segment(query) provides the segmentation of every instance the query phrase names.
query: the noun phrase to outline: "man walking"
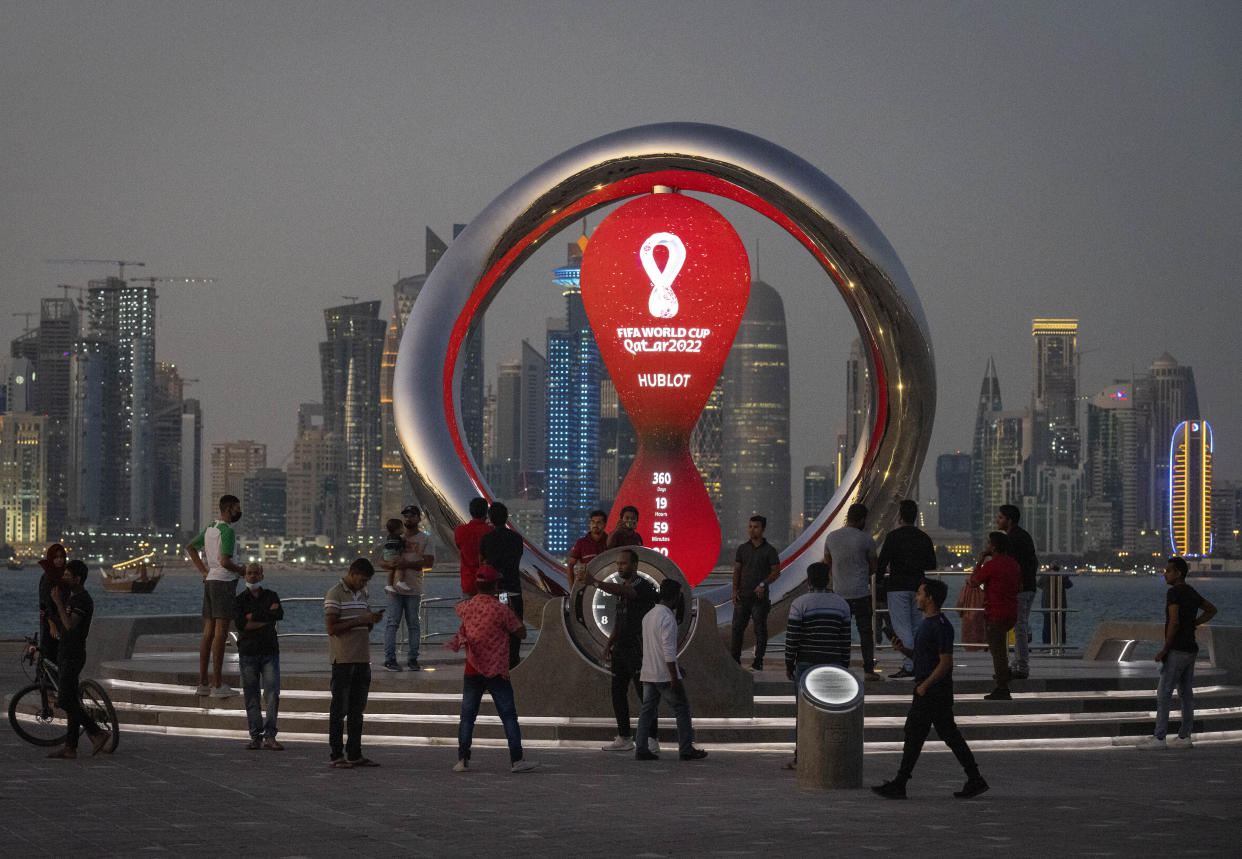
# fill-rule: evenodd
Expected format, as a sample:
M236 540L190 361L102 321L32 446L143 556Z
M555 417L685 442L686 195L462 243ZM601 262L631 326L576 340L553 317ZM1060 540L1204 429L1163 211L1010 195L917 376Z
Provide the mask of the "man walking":
M659 593L660 602L647 613L642 622L643 660L640 676L643 683L643 703L636 735L636 760L658 760L659 756L649 749L648 744L661 700L666 698L674 709L678 730L679 756L682 761L702 760L708 752L693 746L693 727L689 701L677 661L677 625L675 609L681 597L681 585L677 580L667 579L661 582Z
M276 738L280 688L279 646L276 625L283 617L283 610L276 592L262 587L264 573L261 564L251 563L245 567L245 590L237 597L235 623L238 631L237 648L250 736L249 750L264 748L275 751L283 751L284 747Z
M916 526L918 506L914 500L906 499L899 504L899 517L901 525L886 536L878 558L879 575L884 575L888 610L895 637L907 642L913 642L915 633L923 618L922 612L917 609L915 595L927 571L936 569L936 558L934 546L930 537ZM911 658L906 657L901 668L889 676L893 678L913 678L913 664Z
M817 562L809 565L807 570L808 592L796 598L790 606L785 641L785 661L787 677L797 685L803 675L814 666L829 664L848 669L850 658L850 610L847 602L839 595L830 591L830 569L826 563ZM795 756L784 765L784 769L795 769L797 760L795 747Z
M66 714L67 733L64 747L47 756L56 759L76 759L80 731L84 729L92 745L92 755L97 755L107 747L112 734L100 727L82 705L80 698L79 679L86 662L86 643L93 615L93 600L84 587L88 569L85 563L75 559L67 563L63 581L68 587L68 597L61 588L52 588L49 595L55 612L47 618L59 635L59 684L57 698L60 707Z
M619 733L610 745L603 747L604 751L628 751L634 748L631 732L628 692L630 685L634 686L642 702L643 692L640 676L643 660L642 621L658 600L657 591L650 582L638 575L638 561L636 553L631 548L624 548L617 559L618 583L591 579L584 568L579 574L579 581L617 597L613 614L612 631L603 652L604 661L609 664L611 673L611 698ZM653 724L648 750L659 753L657 729Z
M468 597L477 593L476 577L481 562L480 545L484 536L492 530L492 525L487 521L488 503L482 496L470 499L468 509L471 520L458 526L454 529L454 541L459 551L460 565L460 583L463 596Z
M329 717L330 764L333 768L374 767L379 765L363 756L361 744L363 720L371 679L369 634L375 624L382 620L384 611L371 612L367 587L374 573L374 567L368 559L358 558L352 563L346 576L326 593L324 604L326 631L329 637L331 669L331 701ZM343 734L348 731L348 741L343 743Z
M752 619L754 623L755 649L752 670L761 672L768 638L767 618L771 605L768 587L780 577L780 564L778 551L765 539L766 518L760 515L753 515L748 522L748 541L737 547L733 569L733 609L731 651L732 658L740 664L742 644L746 628Z
M1193 687L1194 666L1198 651L1195 628L1209 621L1217 612L1216 607L1200 595L1185 581L1189 569L1185 559L1179 556L1169 557L1164 572L1164 578L1169 587L1167 592L1164 645L1154 659L1161 664L1157 698L1157 717L1154 735L1138 742L1137 747L1144 750L1153 750L1166 748L1187 749L1193 746L1192 734L1194 714ZM1177 736L1165 743L1174 688L1181 701L1181 719Z
M524 617L524 603L521 584L520 565L525 549L521 535L507 527L508 519L508 507L499 501L490 505L488 513L493 529L483 537L480 546L482 560L494 568L501 576L497 589L501 600L521 621ZM520 660L520 643L524 636L510 636L509 669L516 667Z
M1019 565L1010 554L1008 535L1001 531L990 532L986 546L966 584L984 587L984 611L986 622L986 641L993 660L995 689L985 696L985 700L1012 700L1009 685L1011 674L1008 661L1008 631L1014 628L1017 615L1017 598L1021 581Z
M871 789L887 799L906 799L906 787L931 727L952 751L966 773L967 781L962 790L954 793L956 798L971 798L988 790L989 786L981 776L973 755L955 722L953 714L952 655L954 633L952 625L940 612L947 594L947 587L941 580L925 580L916 591L916 603L925 617L915 635L912 648L898 638L893 641L893 648L911 658L914 666L914 696L906 719L904 749L897 777Z
M1038 559L1035 550L1033 540L1028 532L1019 526L1021 513L1017 506L1006 504L998 508L997 529L1006 533L1009 539L1009 553L1020 569L1021 581L1016 605L1014 661L1011 667L1011 676L1015 679L1024 680L1029 678L1030 613L1037 588Z
M458 760L454 772L469 772L473 731L484 690L490 694L503 725L510 753L510 772L525 773L538 768L539 764L524 759L513 688L509 678L509 640L525 638L527 631L524 623L511 609L497 601L497 589L502 576L485 562L480 568L476 578L476 595L456 605L455 612L462 621L458 633L445 645L455 651L467 648L459 728Z
M235 690L223 684L222 666L230 622L233 617L236 583L245 570L233 560L238 544L233 526L242 516L241 503L235 495L223 495L219 500L219 517L206 527L185 546L185 550L203 578L204 594L202 608L203 630L200 642L198 695L224 699L235 694ZM209 664L211 668L211 684L207 684Z
M845 526L826 535L824 562L830 566L833 590L846 599L858 630L863 660L864 680L875 681L884 679L875 669L875 641L873 631L872 579L878 568L874 539L865 531L868 508L859 502L848 507Z

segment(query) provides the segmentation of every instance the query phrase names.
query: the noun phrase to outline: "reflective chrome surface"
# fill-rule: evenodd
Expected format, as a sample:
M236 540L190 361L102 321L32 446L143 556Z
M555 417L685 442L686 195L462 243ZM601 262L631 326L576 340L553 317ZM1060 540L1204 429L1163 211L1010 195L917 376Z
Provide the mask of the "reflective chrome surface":
M504 267L473 313L478 317L519 264L560 230L595 208L616 202L618 195L584 208L573 204L612 185L656 171L675 170L715 177L765 201L790 223L784 227L813 248L827 275L825 282L843 297L857 325L871 370L872 397L867 429L841 486L819 517L782 552L782 576L772 589L773 600L784 599L805 580L806 566L821 559L825 533L843 524L846 506L860 500L874 511L868 525L878 533L895 523L897 502L908 495L921 468L932 428L936 395L933 352L924 314L906 271L880 230L850 196L817 168L786 150L756 136L717 126L672 122L628 129L586 142L541 165L500 195L459 235L429 277L411 313L398 354L394 387L394 412L410 478L419 501L431 509L443 539L451 539L451 527L466 520L468 500L475 495L491 495L457 457L445 402L443 369L452 371L452 402L457 403L463 362L462 353L451 353L453 329L487 272L503 261ZM569 588L563 565L540 547L528 543L522 566L533 583ZM719 621L727 625L731 617L726 586L696 593L722 605ZM452 415L453 427L464 437L459 415ZM539 240L521 247L533 232ZM481 475L481 463L469 463Z

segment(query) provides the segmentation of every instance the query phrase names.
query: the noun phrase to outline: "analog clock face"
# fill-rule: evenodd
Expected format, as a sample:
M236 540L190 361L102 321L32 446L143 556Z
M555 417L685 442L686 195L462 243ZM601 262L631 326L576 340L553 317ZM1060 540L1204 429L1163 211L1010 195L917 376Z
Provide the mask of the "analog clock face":
M591 610L590 614L599 630L607 637L611 635L614 627L616 605L620 597L610 594L596 588L592 589ZM639 570L637 575L652 585L659 592L659 582L645 571ZM614 571L602 580L612 583L620 583L620 577L618 573Z

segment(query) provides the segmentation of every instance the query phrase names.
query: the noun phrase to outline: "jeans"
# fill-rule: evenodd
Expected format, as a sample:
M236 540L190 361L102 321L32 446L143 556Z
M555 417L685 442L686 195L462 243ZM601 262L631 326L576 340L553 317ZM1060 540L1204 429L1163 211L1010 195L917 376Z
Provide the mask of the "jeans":
M765 654L768 637L767 626L767 618L771 603L766 595L762 598L758 598L752 593L742 593L738 602L734 604L732 624L732 639L731 654L735 661L740 663L742 643L746 628L752 619L754 623L755 647L754 662L761 663Z
M388 605L385 615L384 644L385 663L396 663L396 651L397 637L403 616L405 619L409 638L408 647L408 662L412 665L417 664L419 652L421 632L419 617L419 611L422 595L388 594Z
M273 739L277 733L276 724L279 706L280 680L279 653L258 655L238 655L249 732L252 739ZM260 705L260 683L262 687L262 709ZM266 711L266 720L262 717Z
M77 749L80 731L85 730L89 735L93 735L100 730L99 726L81 704L79 685L80 674L84 667L84 660L70 658L64 660L59 669L58 703L67 716L66 748Z
M847 600L859 633L864 673L869 674L874 673L875 663L875 641L873 631L872 608L872 597L868 595L861 597Z
M994 669L994 680L997 688L1007 689L1010 683L1011 675L1008 660L1008 646L1007 637L1009 630L1014 628L1014 623L1004 623L988 620L986 626L986 637L989 650L992 657Z
M348 740L343 748L349 761L355 761L362 757L361 742L364 712L368 696L371 677L370 663L333 663L331 678L331 691L332 697L329 716L329 741L331 757L334 761L342 756L342 735L347 725Z
M1160 677L1157 693L1157 719L1154 734L1157 739L1164 739L1167 733L1173 693L1176 687L1181 703L1181 722L1179 727L1178 736L1183 739L1187 739L1192 735L1194 712L1193 689L1194 667L1197 653L1169 650L1161 664Z
M914 637L923 615L915 605L916 591L890 590L887 595L889 615L895 634L907 648L913 649ZM913 661L909 656L903 660L903 668L907 671L913 671Z
M678 731L679 752L683 755L692 752L694 737L689 702L683 681L675 690L671 682L655 683L643 682L644 697L635 738L636 748L640 750L648 748L648 741L657 717L659 705L662 699L668 699L674 710Z
M484 691L489 693L500 717L508 743L511 764L523 759L523 752L512 684L508 678L498 676L490 677L474 674L465 674L464 679L458 739L459 743L458 756L459 760L469 760L471 756L472 735Z
M611 671L611 689L612 703L617 724L619 736L627 738L631 736L628 688L633 685L641 702L643 698L643 688L639 677L642 661L641 652L634 652L615 648L612 652ZM658 740L658 723L653 721L650 735Z
M979 771L975 760L954 719L952 690L950 684L942 683L920 696L915 693L904 727L905 736L902 759L898 771L897 780L903 783L909 780L931 727L934 726L940 739L950 748L969 778L979 777Z
M1029 662L1030 614L1036 591L1024 591L1017 594L1017 619L1014 627L1015 637L1015 646L1013 670L1020 672L1029 672Z

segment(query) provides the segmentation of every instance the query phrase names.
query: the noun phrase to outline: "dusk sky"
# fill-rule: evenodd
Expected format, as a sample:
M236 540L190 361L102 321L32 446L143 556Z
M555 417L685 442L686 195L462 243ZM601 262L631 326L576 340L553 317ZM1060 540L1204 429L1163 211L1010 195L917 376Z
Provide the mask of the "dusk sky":
M990 355L996 362L1006 409L1028 405L1032 382L1032 317L1078 317L1082 396L1147 367L1165 350L1195 370L1202 415L1215 426L1217 478L1242 478L1242 404L1233 377L1242 361L1237 322L1242 255L1242 3L1228 2L1004 3L765 2L33 3L0 1L0 297L0 333L7 347L41 298L116 272L116 266L47 265L54 258L115 258L147 262L127 275L216 277L214 285L158 285L158 356L176 363L205 409L205 443L248 437L267 442L274 467L292 448L298 402L321 400L317 344L324 338L322 309L350 296L383 300L387 319L395 279L422 271L424 226L447 238L526 172L578 143L626 127L671 120L715 123L759 135L803 157L841 185L873 219L896 249L922 301L933 339L939 387L937 421L923 475L923 497L933 497L935 456L970 446L979 383ZM722 204L789 314L793 371L795 504L803 465L826 461L843 416L845 358L855 334L844 304L806 253L772 226ZM580 228L575 224L520 268L486 315L488 375L526 339L545 351L545 319L564 312L550 273Z

